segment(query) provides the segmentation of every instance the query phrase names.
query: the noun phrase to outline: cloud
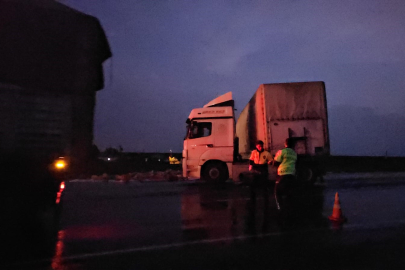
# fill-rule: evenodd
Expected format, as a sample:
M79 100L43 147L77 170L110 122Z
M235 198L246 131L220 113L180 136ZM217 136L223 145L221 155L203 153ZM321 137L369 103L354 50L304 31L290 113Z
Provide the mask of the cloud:
M329 109L329 128L331 148L332 155L352 155L357 156L361 155L368 156L383 156L387 154L390 156L405 156L405 146L403 142L403 135L405 132L405 117L397 114L379 114L371 108L361 108L345 105L347 106L336 106Z

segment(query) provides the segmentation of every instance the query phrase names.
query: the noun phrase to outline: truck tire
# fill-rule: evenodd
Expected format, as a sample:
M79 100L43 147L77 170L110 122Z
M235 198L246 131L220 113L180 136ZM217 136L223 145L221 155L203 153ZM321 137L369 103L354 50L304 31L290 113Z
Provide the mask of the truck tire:
M223 164L219 163L210 163L205 166L203 170L202 175L203 180L208 182L211 183L224 183L227 179L227 172L226 168Z
M297 176L298 180L304 183L306 183L313 184L315 179L314 174L311 168L304 166L300 168L299 168L297 172Z

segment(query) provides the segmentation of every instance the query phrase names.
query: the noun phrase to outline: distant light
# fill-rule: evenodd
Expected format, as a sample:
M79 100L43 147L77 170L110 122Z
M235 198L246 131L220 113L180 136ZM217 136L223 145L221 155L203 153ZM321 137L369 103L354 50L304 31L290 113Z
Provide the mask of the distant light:
M55 162L55 168L60 169L62 169L66 167L66 162L63 160L59 160Z
M55 203L58 204L59 204L61 200L61 196L63 191L65 187L65 182L61 182L60 185L60 189L58 193L57 191L57 197Z
M160 162L160 159L157 160Z
M107 158L108 161L112 160L110 159L112 158Z
M145 162L149 161L148 160L148 158L145 158Z

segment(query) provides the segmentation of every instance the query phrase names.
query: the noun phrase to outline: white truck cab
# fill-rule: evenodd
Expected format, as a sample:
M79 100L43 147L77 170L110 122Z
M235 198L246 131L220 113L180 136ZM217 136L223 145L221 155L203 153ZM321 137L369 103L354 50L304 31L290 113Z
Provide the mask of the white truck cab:
M230 177L229 172L232 172L232 164L234 157L235 116L234 113L234 102L232 98L232 93L229 92L211 101L202 108L197 108L192 110L187 120L187 133L184 140L183 153L183 176L187 178L202 178L207 181L215 182L219 180L225 180Z

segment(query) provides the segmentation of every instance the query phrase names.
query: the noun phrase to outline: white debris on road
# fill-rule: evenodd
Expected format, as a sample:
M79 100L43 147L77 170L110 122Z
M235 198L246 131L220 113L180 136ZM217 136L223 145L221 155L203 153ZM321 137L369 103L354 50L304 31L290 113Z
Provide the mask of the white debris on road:
M92 182L109 181L127 182L129 181L133 182L134 181L143 182L154 181L158 182L159 181L182 181L186 180L182 176L182 172L174 170L168 170L163 172L159 171L139 172L135 172L126 174L116 175L108 175L105 173L101 175L93 175L89 178L83 179L75 179L69 181L75 182L79 182L88 181ZM351 173L344 172L340 173L327 173L324 177L324 181L346 180L353 179L351 180L370 179L405 178L405 172L359 172Z
M89 178L85 179L79 179L69 180L72 182L77 182L90 181L95 182L106 181L115 181L122 182L137 181L141 182L152 181L183 181L184 179L182 175L181 171L171 170L167 170L163 172L161 171L137 172L129 173L125 174L109 175L105 173L101 175L93 175Z

